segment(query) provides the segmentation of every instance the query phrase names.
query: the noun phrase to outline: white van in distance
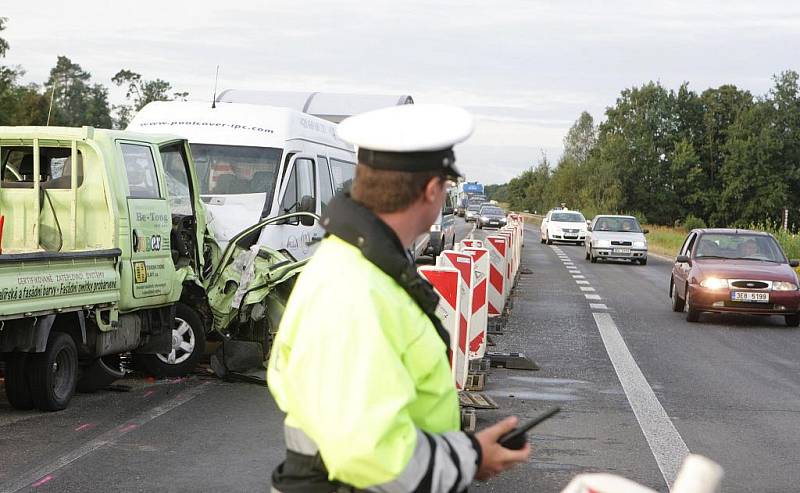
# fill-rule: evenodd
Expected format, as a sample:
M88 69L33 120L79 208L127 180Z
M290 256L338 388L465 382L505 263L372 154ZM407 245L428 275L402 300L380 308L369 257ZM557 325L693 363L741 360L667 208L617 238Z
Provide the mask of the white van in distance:
M219 241L224 244L236 233L264 218L300 211L322 214L335 193L348 188L354 176L356 159L353 148L336 137L335 124L309 114L287 108L262 105L218 102L214 107L208 102L153 102L146 105L135 117L127 129L143 132L178 134L188 139L197 169L202 198L213 219L212 225ZM257 243L288 252L292 257L299 260L310 256L325 232L319 224L303 224L297 219L288 223L265 226Z

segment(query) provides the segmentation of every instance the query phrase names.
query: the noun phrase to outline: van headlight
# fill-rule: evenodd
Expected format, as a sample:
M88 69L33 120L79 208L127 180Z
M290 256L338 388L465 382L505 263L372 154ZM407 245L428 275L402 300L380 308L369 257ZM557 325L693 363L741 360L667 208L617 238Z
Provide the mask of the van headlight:
M773 283L772 289L775 291L794 291L798 290L798 286L795 283L778 281Z

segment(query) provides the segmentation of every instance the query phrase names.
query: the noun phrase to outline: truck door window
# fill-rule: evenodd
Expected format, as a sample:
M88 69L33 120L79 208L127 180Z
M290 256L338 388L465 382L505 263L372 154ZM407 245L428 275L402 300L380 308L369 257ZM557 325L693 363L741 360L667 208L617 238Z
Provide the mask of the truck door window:
M318 155L319 180L320 184L320 192L321 212L323 213L327 210L327 206L334 194L331 181L331 175L328 166L328 162L326 158Z
M161 197L154 159L150 147L145 145L129 144L124 143L120 145L127 174L130 198L159 198Z
M168 195L170 202L173 214L186 215L191 215L193 214L189 180L187 172L187 163L182 144L173 144L160 149L161 158L164 169Z
M337 159L331 158L331 167L333 176L333 180L337 193L343 191L349 191L355 175L355 164Z

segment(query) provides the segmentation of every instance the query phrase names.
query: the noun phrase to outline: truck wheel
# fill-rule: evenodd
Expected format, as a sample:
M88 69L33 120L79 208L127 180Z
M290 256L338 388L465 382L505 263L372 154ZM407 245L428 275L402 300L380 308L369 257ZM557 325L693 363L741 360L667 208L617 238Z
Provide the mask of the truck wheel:
M177 303L176 309L175 327L172 334L172 349L169 353L151 354L142 354L137 356L137 360L142 368L149 374L159 377L178 377L185 376L192 372L200 359L205 354L206 340L206 331L201 318L195 310L182 303Z
M7 398L12 407L21 410L30 410L34 407L27 380L26 370L28 353L8 353L5 358L5 390Z
M120 355L108 355L96 359L86 366L81 368L80 375L77 384L77 391L83 393L94 393L109 386L115 381L124 377L125 373L120 369Z
M34 405L41 411L56 411L65 409L74 394L77 380L78 362L76 345L69 335L61 332L51 332L45 352L30 355L27 366L28 383Z

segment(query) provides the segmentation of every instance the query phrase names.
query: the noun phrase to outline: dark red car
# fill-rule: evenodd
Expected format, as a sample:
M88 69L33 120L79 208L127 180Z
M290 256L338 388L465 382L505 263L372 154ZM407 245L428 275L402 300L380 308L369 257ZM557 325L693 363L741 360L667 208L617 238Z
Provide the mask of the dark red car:
M727 312L766 315L783 315L788 326L797 327L800 323L800 292L798 288L798 278L793 268L800 264L797 260L789 261L775 238L768 233L734 229L700 229L691 231L684 242L672 270L670 289L673 310L677 312L687 311L687 321L698 322L701 312Z

